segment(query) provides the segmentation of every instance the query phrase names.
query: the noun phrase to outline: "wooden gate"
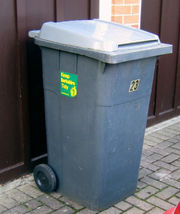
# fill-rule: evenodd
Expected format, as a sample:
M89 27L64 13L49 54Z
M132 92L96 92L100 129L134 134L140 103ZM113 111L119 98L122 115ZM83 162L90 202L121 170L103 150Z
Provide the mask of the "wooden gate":
M156 69L154 80L153 87L149 111L149 116L148 125L154 124L161 121L172 117L180 114L180 0L142 0L142 7L141 28L150 31L159 35L162 42L173 44L173 54L159 57L160 59L157 64Z
M0 9L0 49L1 53L0 62L0 183L20 175L27 170L30 160L35 160L46 152L44 128L43 96L42 87L40 56L40 51L27 36L29 30L34 29L39 29L43 22L50 21L56 21L72 19L86 19L98 17L98 0L11 0L1 0Z

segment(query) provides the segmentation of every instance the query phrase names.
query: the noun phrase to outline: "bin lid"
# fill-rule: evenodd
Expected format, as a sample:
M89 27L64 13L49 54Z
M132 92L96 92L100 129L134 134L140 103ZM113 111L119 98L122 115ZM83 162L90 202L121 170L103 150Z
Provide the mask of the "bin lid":
M159 37L156 35L145 31L132 28L114 23L110 22L106 22L101 20L76 20L74 21L50 22L44 23L41 29L39 37L42 39L57 43L69 45L96 50L105 51L116 51L119 47L124 45L131 44L142 43L152 41L159 41Z
M80 20L57 22L47 22L42 25L41 30L30 31L29 34L30 37L35 38L35 43L42 47L46 47L50 48L69 52L87 56L103 62L114 64L127 61L140 59L163 55L163 54L172 53L172 45L161 43L158 36L154 34L138 29L133 28L110 22L94 19L96 20Z

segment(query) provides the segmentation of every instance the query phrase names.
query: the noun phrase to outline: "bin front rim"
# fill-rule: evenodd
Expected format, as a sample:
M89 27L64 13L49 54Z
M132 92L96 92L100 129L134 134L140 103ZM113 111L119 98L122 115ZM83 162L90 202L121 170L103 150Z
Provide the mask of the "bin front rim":
M162 55L170 53L172 53L172 45L162 43L154 42L149 42L138 44L139 43L128 45L120 46L118 50L116 51L109 52L101 51L94 51L96 50L82 48L69 45L68 46L66 45L54 42L50 42L46 40L42 39L38 37L35 37L35 43L40 46L58 50L65 51L82 55L107 63L111 64L115 64L130 61L153 57Z

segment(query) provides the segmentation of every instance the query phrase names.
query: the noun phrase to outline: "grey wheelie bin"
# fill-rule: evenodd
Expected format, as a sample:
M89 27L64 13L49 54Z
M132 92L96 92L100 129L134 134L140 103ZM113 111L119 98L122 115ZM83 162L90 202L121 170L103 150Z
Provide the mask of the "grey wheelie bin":
M40 189L46 192L56 190L75 202L94 210L104 209L132 194L136 189L144 135L146 125L148 108L152 86L154 69L157 57L164 54L171 53L172 49L171 45L161 43L156 35L144 31L123 26L113 23L97 20L78 20L76 21L66 21L57 23L51 22L44 23L40 31L32 31L28 34L35 39L35 43L41 47L42 55L46 127L48 154L48 165L41 164L35 168L34 173L35 180Z

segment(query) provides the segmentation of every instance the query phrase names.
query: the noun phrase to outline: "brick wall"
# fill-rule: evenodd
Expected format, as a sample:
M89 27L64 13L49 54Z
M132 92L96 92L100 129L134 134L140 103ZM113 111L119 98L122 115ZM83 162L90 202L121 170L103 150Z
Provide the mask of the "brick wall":
M139 27L140 11L140 4L141 0L112 0L112 15L111 20L114 22L118 22L118 23L127 25L138 28Z

